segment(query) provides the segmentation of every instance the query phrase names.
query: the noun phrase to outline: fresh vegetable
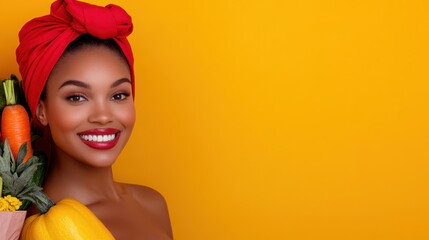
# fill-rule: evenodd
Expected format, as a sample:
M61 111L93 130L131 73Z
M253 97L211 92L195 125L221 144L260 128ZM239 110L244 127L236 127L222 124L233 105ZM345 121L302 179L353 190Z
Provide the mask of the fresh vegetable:
M47 156L44 154L40 152L34 152L35 159L33 161L37 164L38 164L36 171L35 171L31 180L32 184L33 184L37 186L42 186L46 173L47 160ZM30 199L24 199L22 205L20 209L23 210L27 209L31 203ZM25 163L28 164L28 163L29 162Z
M27 153L24 158L24 162L28 161L29 158L33 155L33 151L31 145L31 131L29 118L28 113L24 106L16 103L15 89L14 80L5 80L3 83L5 96L6 100L6 105L2 111L1 126L1 135L2 141L9 140L10 146L15 160L18 156L19 149L22 144L26 143L27 149Z
M47 156L41 152L33 152L30 144L39 137L39 133L32 129L30 134L31 142L26 141L20 145L16 140L22 139L13 134L8 138L8 129L4 129L4 133L0 145L0 155L2 155L0 162L0 176L4 176L4 185L3 194L9 194L19 199L22 203L18 210L25 210L29 207L31 199L31 194L40 190L45 176L47 161ZM3 115L3 110L6 108L4 117L2 114L2 127L16 125L15 113L11 114L7 114L8 108L20 106L18 108L24 107L25 112L21 110L23 116L28 115L29 109L23 94L21 83L15 75L11 74L9 79L0 80L0 111ZM18 153L16 154L16 147L19 147ZM11 145L15 150L12 154ZM15 103L14 106L7 105L7 104ZM23 132L18 127L17 132ZM29 126L29 121L25 120L28 124L23 125ZM28 132L23 135L28 135ZM34 157L30 156L34 154Z
M23 160L27 152L26 142L21 146L19 151L17 161L14 160L8 140L6 138L3 148L0 148L0 178L3 183L3 189L2 193L8 202L7 207L9 211L18 208L23 209L18 200L23 201L23 205L29 201L35 204L41 213L31 216L25 221L20 240L39 240L59 239L63 240L72 239L94 239L109 240L114 238L109 231L97 217L83 204L73 199L65 199L55 204L44 194L39 184L43 181L43 176L36 175L44 173L39 169L44 167L44 162L40 160L38 156L31 156L25 164ZM6 196L9 195L16 197L17 199Z
M3 187L1 193L4 196L10 195L19 199L23 203L18 210L24 210L28 207L29 201L34 201L34 196L42 190L40 180L43 176L38 176L35 174L43 174L44 164L37 156L30 157L28 161L24 164L24 156L26 156L27 150L26 143L23 144L20 149L16 161L12 155L10 146L8 141L6 138L3 148L0 148L0 176L3 182Z
M16 75L12 74L11 74L9 78L10 79L2 79L0 82L1 84L5 81L8 80L12 80L14 84L15 95L17 104L23 105L29 112L27 101L26 103L25 98L23 91L20 89L22 89L21 82ZM3 86L4 85L0 85L0 113L6 105L6 99L4 90Z
M63 240L88 239L97 239L104 240L115 239L109 231L97 217L84 205L78 201L70 198L67 198L60 201L55 205L49 201L47 205L40 207L43 209L42 214L33 215L26 219L21 235L21 240L55 240L59 239ZM42 194L39 199L43 198Z

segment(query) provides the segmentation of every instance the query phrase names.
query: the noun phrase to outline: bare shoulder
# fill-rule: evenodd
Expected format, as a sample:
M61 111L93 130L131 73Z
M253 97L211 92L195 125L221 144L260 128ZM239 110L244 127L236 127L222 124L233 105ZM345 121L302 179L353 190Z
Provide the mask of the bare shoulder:
M139 204L142 207L161 223L164 227L170 234L172 237L172 232L169 214L167 202L163 195L158 191L150 187L141 185L122 183L118 183L122 189L128 193L133 196L133 197Z
M133 195L136 200L141 204L144 206L161 207L166 207L167 205L166 201L162 194L156 190L152 188L146 186L138 185L134 184L120 183L121 187L127 192Z

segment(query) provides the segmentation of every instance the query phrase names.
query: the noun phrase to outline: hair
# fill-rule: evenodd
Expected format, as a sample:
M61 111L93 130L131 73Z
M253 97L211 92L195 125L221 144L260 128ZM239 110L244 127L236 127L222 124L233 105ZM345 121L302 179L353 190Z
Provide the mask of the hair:
M93 36L89 34L83 34L78 37L67 46L60 59L69 53L73 53L86 48L91 47L106 47L116 53L126 61L127 61L125 56L118 44L112 39L100 39Z
M110 50L118 55L125 63L129 64L125 55L122 50L116 42L112 39L100 39L93 36L89 34L83 34L78 37L67 46L59 60L59 61L67 55L70 54L93 47L104 47ZM45 101L46 97L46 85L41 93L40 99Z

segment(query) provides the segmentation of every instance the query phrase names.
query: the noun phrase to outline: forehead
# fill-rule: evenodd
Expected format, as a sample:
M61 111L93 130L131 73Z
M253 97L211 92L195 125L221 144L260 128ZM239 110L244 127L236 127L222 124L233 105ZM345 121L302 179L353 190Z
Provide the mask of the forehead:
M67 53L63 56L59 60L52 71L48 79L47 85L57 85L70 79L88 82L94 81L97 82L107 82L123 78L131 79L130 69L125 59L116 52L103 46L92 46L79 49L79 50Z

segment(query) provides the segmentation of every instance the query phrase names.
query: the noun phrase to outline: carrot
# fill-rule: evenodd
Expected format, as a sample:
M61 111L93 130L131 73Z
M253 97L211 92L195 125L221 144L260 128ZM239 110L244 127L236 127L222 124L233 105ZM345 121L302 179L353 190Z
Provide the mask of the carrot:
M6 105L3 110L1 120L1 136L3 143L7 138L11 148L12 154L15 160L17 159L19 150L22 144L27 143L27 153L24 159L24 163L33 155L33 151L31 145L31 134L30 123L28 113L26 109L21 105L16 103L13 80L5 80L3 84L6 100Z

